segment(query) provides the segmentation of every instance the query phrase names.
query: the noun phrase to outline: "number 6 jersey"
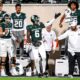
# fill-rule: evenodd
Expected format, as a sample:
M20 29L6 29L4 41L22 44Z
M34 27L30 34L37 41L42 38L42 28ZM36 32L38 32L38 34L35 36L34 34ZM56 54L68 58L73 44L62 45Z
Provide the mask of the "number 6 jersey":
M31 38L32 42L36 42L42 40L42 28L44 28L44 24L42 23L39 24L41 25L29 25L28 24L27 29L30 33Z

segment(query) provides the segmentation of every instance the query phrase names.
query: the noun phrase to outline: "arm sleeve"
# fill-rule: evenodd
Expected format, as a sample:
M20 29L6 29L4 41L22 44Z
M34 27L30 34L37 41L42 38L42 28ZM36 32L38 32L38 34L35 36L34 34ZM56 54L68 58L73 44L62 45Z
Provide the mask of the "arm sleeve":
M27 23L26 14L24 12L24 32L25 36L27 33L26 29Z
M56 19L54 18L47 23L45 23L45 26L48 26L52 24Z
M26 30L27 24L26 18L24 21L24 33L26 36L27 32L27 28Z
M58 37L58 40L62 40L66 38L67 38L69 33L68 32L70 31L66 31L66 32Z
M45 33L44 29L46 28L43 28L42 31L42 39L44 42L45 39L44 38L45 36L44 31Z

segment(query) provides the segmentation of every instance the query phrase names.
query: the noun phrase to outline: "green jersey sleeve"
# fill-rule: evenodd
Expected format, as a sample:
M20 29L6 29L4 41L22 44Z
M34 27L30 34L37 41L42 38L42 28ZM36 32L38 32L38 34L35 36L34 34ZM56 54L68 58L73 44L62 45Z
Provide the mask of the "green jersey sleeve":
M45 27L44 23L40 22L40 26L43 28L45 28Z

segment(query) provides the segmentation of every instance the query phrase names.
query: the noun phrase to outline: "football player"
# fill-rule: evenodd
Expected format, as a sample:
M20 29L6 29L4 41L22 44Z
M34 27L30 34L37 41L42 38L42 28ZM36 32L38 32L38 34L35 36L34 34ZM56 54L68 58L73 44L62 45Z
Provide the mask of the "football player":
M4 17L6 13L5 11L3 11L3 4L2 3L0 3L0 25L4 21ZM1 58L0 58L1 59ZM1 61L1 60L0 60ZM1 63L1 62L0 62Z
M0 28L0 35L1 39L0 44L1 45L0 48L1 53L0 51L1 63L1 76L7 76L5 72L5 63L7 55L7 52L10 59L10 61L11 71L10 69L11 75L18 75L15 68L15 55L13 50L13 46L11 36L12 23L10 23L10 17L7 13L4 18L5 20L5 22L1 23Z
M37 71L39 76L41 75L39 61L40 61L39 58L40 60L39 55L40 54L42 58L42 68L43 68L42 72L44 73L45 72L46 62L46 58L44 46L42 40L42 35L41 31L42 33L42 28L44 28L44 24L40 22L39 21L39 17L37 15L33 15L31 18L31 22L34 23L32 25L28 25L27 28L27 38L29 43L32 43L32 52L34 56L33 56L35 60L35 64L36 68ZM31 40L30 38L31 35Z
M41 21L40 23L40 19L38 15L34 15L31 17L31 21L33 24L32 25L28 25L27 28L27 41L28 43L32 43L32 53L34 58L35 64L36 69L38 73L38 76L41 76L45 74L46 66L46 56L45 47L43 43L42 36L42 30L45 26ZM43 62L42 63L42 72L41 74L39 61ZM48 25L52 24L55 19L53 19L48 23ZM56 18L60 16L60 12L59 14L55 15L55 18ZM40 60L40 58L41 58L41 59Z
M77 21L79 25L80 21L79 20L80 14L80 10L78 10L79 6L80 5L76 2L74 1L70 1L72 2L69 2L68 7L68 9L66 9L64 14L61 18L60 21L59 26L62 27L62 23L64 20L65 18L65 22L68 23L69 27L68 25L68 28L71 27L70 25L73 20Z
M26 14L22 12L21 11L21 4L16 4L15 7L16 12L11 14L11 20L13 25L12 30L13 36L16 38L13 38L13 42L15 50L15 54L16 52L16 43L19 43L20 47L20 57L23 53L23 49L24 43L23 45L24 41L24 37L26 30L25 32L26 28Z
M80 12L79 8L78 10L79 6L78 2L72 1L70 1L68 5L68 9L65 10L65 12L60 21L59 26L62 27L62 23L64 20L65 18L65 22L69 24L68 25L67 29L70 29L71 25L70 27L72 21L73 23L74 19L76 21L78 26L76 27L79 27L80 23ZM67 49L68 43L67 45L68 41L69 40L65 39L65 55L67 51Z

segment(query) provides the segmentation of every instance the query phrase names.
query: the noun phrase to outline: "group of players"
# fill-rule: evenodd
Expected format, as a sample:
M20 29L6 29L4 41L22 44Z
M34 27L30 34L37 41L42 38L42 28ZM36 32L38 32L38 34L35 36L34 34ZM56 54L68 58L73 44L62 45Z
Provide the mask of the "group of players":
M63 34L57 38L56 35L56 34L52 29L52 24L55 20L57 18L61 15L59 14L61 13L55 14L54 18L50 21L49 21L44 24L41 22L40 21L40 17L37 15L35 15L31 16L31 20L32 24L28 25L26 23L26 14L21 12L21 4L16 4L15 6L16 12L9 15L4 11L2 10L3 4L0 4L0 64L1 66L0 70L1 76L7 76L5 72L5 64L7 53L8 53L9 59L10 63L9 61L11 67L10 72L12 76L19 75L16 70L16 54L17 46L15 45L19 44L20 48L20 55L24 54L23 53L24 47L24 36L26 40L26 52L29 52L29 55L31 60L31 64L32 76L34 75L34 70L36 67L37 74L38 76L42 76L46 75L46 74L48 70L48 64L50 61L48 60L50 55L54 53L56 49L56 41L61 40L65 38L67 38L68 44L68 49L69 65L69 74L72 75L73 75L74 67L74 62L77 57L77 59L79 67L80 70L80 49L79 40L80 33L79 29L80 21L80 10L77 8L79 7L77 2L71 1L68 6L69 8L65 10L65 12L60 21L60 22L59 26L62 27L62 23L64 18L69 25L69 26L68 30ZM42 72L40 69L40 62L41 60L42 67ZM41 59L40 58L41 56Z
M30 55L32 67L31 66L32 71L32 75L34 75L34 70L35 66L38 74L38 76L41 76L42 75L40 71L39 58L39 52L42 58L42 65L43 69L42 71L43 75L45 73L46 63L46 55L43 42L47 42L44 40L43 40L45 36L43 36L42 35L42 29L46 26L41 22L39 21L39 17L37 15L33 15L31 18L31 22L34 24L30 25L27 25L26 22L26 14L21 12L21 4L16 4L15 6L16 12L11 14L12 15L7 14L6 12L2 10L3 4L0 4L0 53L1 51L0 56L1 65L0 68L1 66L0 73L1 71L1 76L7 76L5 70L5 65L7 54L8 52L10 67L10 72L12 76L20 75L22 73L21 71L18 75L18 72L16 70L16 58L17 48L17 44L19 44L20 48L20 53L18 54L20 54L19 58L24 52L24 38L25 38L27 43L26 46L26 52L30 52L29 55ZM53 19L48 23L45 24L51 28L47 29L52 32L50 33L51 37L51 42L54 37L55 33L52 31L51 30L52 22L56 19ZM55 17L56 18L61 14L56 14ZM43 34L45 30L46 31L45 29L43 32ZM48 39L49 37L46 36ZM50 45L51 47L51 44Z

